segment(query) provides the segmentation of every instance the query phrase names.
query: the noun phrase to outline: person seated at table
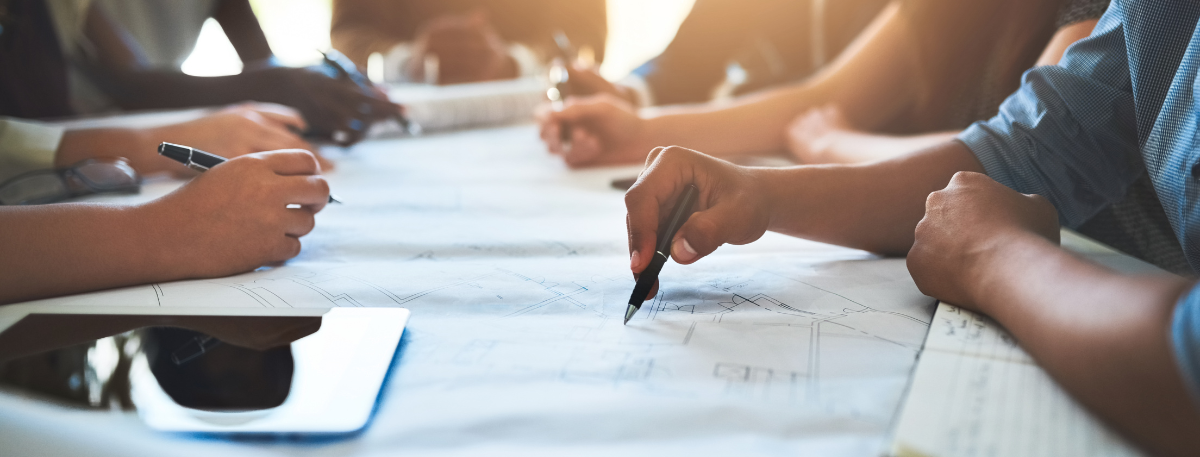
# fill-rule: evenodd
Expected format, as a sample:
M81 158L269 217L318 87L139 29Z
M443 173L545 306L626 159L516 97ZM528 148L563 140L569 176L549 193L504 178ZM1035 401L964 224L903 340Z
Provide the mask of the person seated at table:
M393 116L401 110L379 90L363 88L339 76L338 72L323 64L302 68L280 67L247 0L204 0L177 5L148 0L85 0L54 2L14 0L8 8L12 23L0 38L9 47L41 41L40 48L25 51L26 58L0 59L0 66L13 65L12 73L23 78L27 86L52 82L70 81L70 97L53 104L34 102L9 107L0 105L0 115L34 118L60 117L71 114L109 112L115 109L156 109L222 105L252 100L282 104L298 109L308 123L310 135L348 145L362 138L371 122ZM243 71L235 76L197 77L181 73L180 66L195 46L203 23L211 17L220 24L243 63ZM56 48L61 52L67 68L62 74L45 74L24 68L29 55L43 59Z
M1056 31L1056 19L1063 16L1067 2L1039 0L957 2L950 0L911 0L889 4L876 19L836 60L802 83L748 95L731 103L667 108L640 115L614 94L606 93L568 100L563 110L539 112L541 135L551 153L561 154L569 166L640 162L650 148L668 143L693 147L718 156L780 153L788 150L788 125L811 108L837 103L846 119L859 129L889 133L941 131L964 128L974 120L989 118L1006 95L1016 88L1022 72L1034 65ZM573 124L571 148L564 148L558 133L563 124Z
M698 0L692 7L671 42L661 54L635 69L629 76L614 84L603 78L594 67L578 63L569 69L571 95L580 96L603 92L613 93L635 106L663 105L708 102L726 85L734 96L801 80L815 73L840 54L886 5L891 0L845 0L833 2L814 0ZM732 66L745 74L736 86L726 79Z
M836 103L821 107L813 108L797 117L788 127L788 146L793 158L800 163L854 163L885 159L924 148L954 138L960 131L931 132L908 135L893 135L861 130L848 121ZM1034 66L1056 65L1069 45L1090 35L1099 18L1108 7L1109 0L1075 0L1068 4L1059 18L1057 31Z
M0 206L0 271L0 304L132 285L196 278L220 277L245 272L294 257L302 250L299 239L314 228L314 217L327 203L329 190L314 156L308 151L288 150L250 154L230 160L200 175L176 191L142 205L79 203L26 206Z
M1069 48L1059 65L1034 68L991 120L976 123L951 141L891 159L864 164L763 168L741 167L701 153L677 147L654 149L638 181L626 195L632 272L636 275L650 263L661 214L669 210L686 184L700 188L696 209L672 241L672 257L681 264L692 264L725 243L744 244L760 238L766 230L891 255L908 255L909 270L922 293L994 317L1070 395L1125 437L1155 455L1193 455L1200 446L1200 379L1200 286L1194 277L1200 264L1200 212L1192 201L1199 185L1193 138L1199 106L1188 89L1200 83L1194 70L1200 57L1200 5L1193 3L1115 0L1090 37ZM1134 236L1148 238L1185 261L1189 275L1125 275L1090 263L1058 247L1059 224L1075 228L1098 213L1123 204L1126 217L1118 228ZM1140 182L1151 185L1138 199Z
M508 79L524 76L544 76L544 65L559 53L553 37L561 30L580 54L589 54L596 63L603 60L607 28L606 1L599 0L334 0L331 39L334 46L362 67L373 52L385 55L384 75L387 80L449 84Z

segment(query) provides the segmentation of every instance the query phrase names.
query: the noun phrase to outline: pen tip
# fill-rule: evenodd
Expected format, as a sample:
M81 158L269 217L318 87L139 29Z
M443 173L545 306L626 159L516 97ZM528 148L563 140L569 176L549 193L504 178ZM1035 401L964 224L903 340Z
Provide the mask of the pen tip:
M625 313L624 321L623 325L627 325L627 324L631 319L638 309L639 308L633 305L628 305L626 315Z

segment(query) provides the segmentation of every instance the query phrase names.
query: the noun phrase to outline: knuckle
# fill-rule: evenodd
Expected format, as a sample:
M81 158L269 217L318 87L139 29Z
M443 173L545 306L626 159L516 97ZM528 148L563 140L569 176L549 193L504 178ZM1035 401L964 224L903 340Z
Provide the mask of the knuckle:
M312 179L314 184L319 192L328 195L330 192L330 186L328 182L324 177L320 176L314 176Z
M720 236L721 227L712 218L704 217L699 218L693 218L687 222L691 227L688 233L689 242L700 252L714 250L720 245L724 243Z
M295 238L285 236L282 244L279 249L279 260L284 260L296 257L301 251L301 244L299 240Z

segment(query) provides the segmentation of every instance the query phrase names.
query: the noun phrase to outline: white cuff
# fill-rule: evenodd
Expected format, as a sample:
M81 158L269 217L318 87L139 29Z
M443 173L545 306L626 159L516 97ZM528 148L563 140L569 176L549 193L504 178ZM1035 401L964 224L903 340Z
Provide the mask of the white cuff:
M18 120L10 118L0 118L0 179L5 179L27 171L52 168L58 148L66 129L63 127L42 123Z

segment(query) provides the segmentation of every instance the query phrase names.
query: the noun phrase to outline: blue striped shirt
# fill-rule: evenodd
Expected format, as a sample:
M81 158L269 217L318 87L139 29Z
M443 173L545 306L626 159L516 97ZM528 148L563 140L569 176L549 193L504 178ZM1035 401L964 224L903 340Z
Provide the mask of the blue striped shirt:
M959 136L980 161L990 177L1020 192L1041 194L1055 205L1065 226L1076 228L1101 210L1119 200L1140 175L1146 172L1193 271L1200 271L1200 150L1197 146L1200 109L1193 93L1199 83L1196 70L1200 67L1200 2L1155 0L1114 0L1090 37L1070 46L1060 65L1035 68L1025 73L1021 87L1003 103L997 117L974 124ZM1177 303L1171 329L1176 360L1193 392L1200 394L1200 285Z

